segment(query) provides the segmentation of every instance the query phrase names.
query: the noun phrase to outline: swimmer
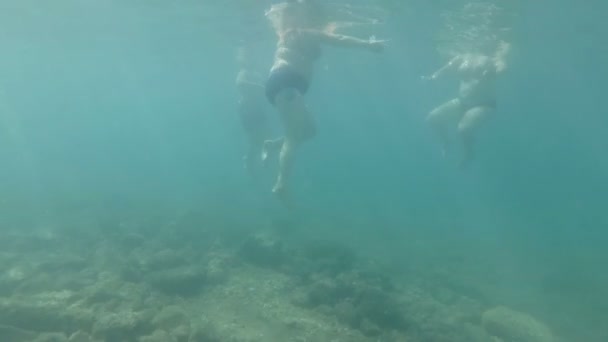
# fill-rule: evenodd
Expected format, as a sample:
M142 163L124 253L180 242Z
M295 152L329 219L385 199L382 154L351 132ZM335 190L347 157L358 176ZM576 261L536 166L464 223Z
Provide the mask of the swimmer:
M495 90L495 84L497 76L506 70L507 66L505 61L511 46L505 42L500 42L496 51L493 56L478 54L466 54L458 55L452 59L444 66L430 76L423 77L424 80L436 80L449 73L456 75L460 81L458 97L447 102L432 110L427 117L427 121L438 134L442 147L442 153L445 157L448 145L447 130L451 123L457 122L457 129L463 150L461 160L461 166L467 165L473 157L473 138L481 123L495 111L497 104Z
M238 105L237 109L241 124L247 136L248 142L248 149L243 159L245 168L250 174L254 174L257 166L256 163L261 161L263 143L268 137L269 132L267 118L264 109L264 92L263 77L252 69L250 60L242 49L237 58L240 68L236 80L236 85L239 95Z
M328 18L322 6L311 0L293 0L273 5L266 15L272 25L278 38L274 59L266 85L266 95L268 100L278 111L284 130L284 138L265 142L263 158L267 159L270 152L279 151L279 173L272 191L286 204L288 200L288 186L296 150L302 143L316 136L316 124L304 101L304 96L310 87L314 63L321 57L321 47L325 45L335 47L356 48L380 53L384 47L384 42L373 39L361 39L336 33L331 29L336 27Z

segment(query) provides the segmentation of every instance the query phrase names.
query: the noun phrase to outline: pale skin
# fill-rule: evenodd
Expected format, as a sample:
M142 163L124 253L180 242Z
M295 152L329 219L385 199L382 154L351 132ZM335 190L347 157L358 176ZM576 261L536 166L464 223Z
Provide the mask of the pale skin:
M303 94L293 88L285 88L278 93L275 99L275 106L279 113L285 132L282 138L265 142L263 159L267 158L269 152L279 150L279 173L272 191L284 201L288 200L288 191L296 150L302 143L316 136L316 123L305 103ZM288 67L298 73L310 83L312 77L314 64L318 56L312 57L299 52L304 44L308 50L311 45L320 48L322 45L360 49L377 52L382 51L384 45L383 41L365 40L315 29L296 27L288 27L282 30L277 30L278 41L271 73L279 68Z
M248 117L260 115L264 116L264 109L262 103L264 99L264 89L263 84L251 81L247 78L247 74L251 72L244 68L239 73L236 83L240 97L238 103L238 114L241 116L242 120L247 120ZM268 137L268 130L264 121L256 124L251 124L243 121L243 127L247 136L248 142L248 149L243 159L246 170L252 174L255 172L256 163L259 159L261 153L264 140Z
M448 145L447 131L450 125L455 122L462 146L461 165L465 165L473 158L473 140L475 133L483 122L494 112L496 102L495 87L496 77L506 69L505 57L509 49L509 44L502 42L494 56L475 54L457 55L444 66L428 77L422 77L426 80L437 80L448 74L456 75L460 81L458 97L446 102L431 111L427 116L427 121L438 134L442 147L442 152L445 156Z

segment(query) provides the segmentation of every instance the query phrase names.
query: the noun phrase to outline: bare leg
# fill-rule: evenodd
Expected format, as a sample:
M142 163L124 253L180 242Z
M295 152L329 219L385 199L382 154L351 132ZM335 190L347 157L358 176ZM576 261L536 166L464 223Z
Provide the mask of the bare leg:
M312 116L306 107L303 96L296 89L285 89L276 97L276 104L280 114L285 130L285 137L282 141L279 158L279 173L275 184L272 191L287 205L288 199L288 187L295 156L295 152L299 145L315 136L316 132L316 125Z
M259 166L260 159L260 155L262 152L265 137L267 136L267 131L266 127L262 126L252 127L245 128L249 131L247 132L248 136L249 142L248 150L246 154L243 158L245 169L252 175L253 175L257 166Z
M262 146L261 153L261 159L264 166L267 166L269 157L280 151L284 141L284 137L281 137L276 139L264 141Z
M292 139L284 139L281 148L279 158L279 173L275 184L273 187L272 192L276 195L286 204L289 202L288 188L288 184L293 166L295 154L295 150L299 144L298 142Z
M427 116L427 121L435 131L440 141L443 156L445 156L448 145L448 138L447 129L449 124L454 120L458 120L458 116L462 115L462 107L459 99L453 99L439 106L431 111Z
M469 164L474 155L474 135L480 125L484 120L493 110L492 108L478 106L468 110L458 124L458 130L463 149L463 153L460 165L463 167Z

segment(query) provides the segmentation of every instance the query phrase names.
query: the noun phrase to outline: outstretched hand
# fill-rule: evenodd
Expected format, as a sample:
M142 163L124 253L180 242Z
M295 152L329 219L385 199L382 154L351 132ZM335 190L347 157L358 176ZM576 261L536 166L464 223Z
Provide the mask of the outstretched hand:
M369 40L369 46L370 50L374 52L378 52L378 53L383 51L386 44L387 41L388 43L388 40L377 40L373 35Z

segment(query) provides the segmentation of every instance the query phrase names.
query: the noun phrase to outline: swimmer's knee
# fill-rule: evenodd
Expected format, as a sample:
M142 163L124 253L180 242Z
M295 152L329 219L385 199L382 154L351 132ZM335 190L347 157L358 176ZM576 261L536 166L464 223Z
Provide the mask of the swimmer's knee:
M429 112L426 117L425 120L428 125L435 126L440 125L442 121L441 116L441 112L437 110L432 110L434 111Z
M475 108L468 111L460 121L458 124L458 131L462 133L474 130L476 128L482 124L490 111L482 108Z
M470 125L464 119L457 124L457 129L459 133L461 133L467 131Z
M463 136L471 134L471 133L473 130L474 126L472 122L467 120L465 120L460 122L459 121L457 128L459 134Z

